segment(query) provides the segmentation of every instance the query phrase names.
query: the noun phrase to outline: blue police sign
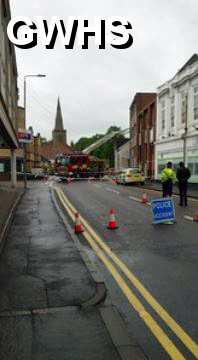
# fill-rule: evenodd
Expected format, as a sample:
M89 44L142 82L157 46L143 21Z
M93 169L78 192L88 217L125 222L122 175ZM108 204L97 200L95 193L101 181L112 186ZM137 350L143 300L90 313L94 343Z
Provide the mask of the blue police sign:
M169 221L175 221L175 214L174 203L172 199L173 198L162 198L160 199L156 199L151 201L151 204L153 216L153 224L163 223Z

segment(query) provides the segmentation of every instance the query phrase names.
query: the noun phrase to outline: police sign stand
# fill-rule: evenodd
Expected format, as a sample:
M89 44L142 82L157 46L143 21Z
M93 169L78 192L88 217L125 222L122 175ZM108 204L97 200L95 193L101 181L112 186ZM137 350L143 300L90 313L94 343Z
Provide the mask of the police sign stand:
M152 213L153 214L152 221L153 224L172 224L176 222L175 215L174 203L172 198L163 198L159 199L155 199L151 201Z

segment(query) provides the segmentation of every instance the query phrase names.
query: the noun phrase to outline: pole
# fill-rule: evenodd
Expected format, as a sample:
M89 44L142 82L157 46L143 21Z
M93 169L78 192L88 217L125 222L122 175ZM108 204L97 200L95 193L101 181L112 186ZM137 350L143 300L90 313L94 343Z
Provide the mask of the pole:
M186 95L186 108L185 121L185 125L183 139L184 142L183 147L183 158L184 166L187 167L187 142L188 126L188 95Z
M24 143L23 146L24 160L23 165L24 181L24 187L26 190L27 186L27 181L26 164L26 147ZM26 83L26 77L24 77L24 123L25 127L24 131L26 128L26 86L27 88Z

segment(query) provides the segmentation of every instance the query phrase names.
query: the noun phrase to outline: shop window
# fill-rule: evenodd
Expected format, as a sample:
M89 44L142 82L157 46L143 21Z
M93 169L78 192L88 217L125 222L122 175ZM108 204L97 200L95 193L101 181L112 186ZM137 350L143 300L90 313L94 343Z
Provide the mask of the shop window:
M0 173L4 173L5 169L4 163L0 163Z
M163 170L165 166L166 165L160 164L158 166L158 174L160 175Z
M194 166L194 175L198 175L198 163L195 163Z
M194 173L194 164L195 163L191 162L189 164L188 162L188 167L191 173L192 176Z

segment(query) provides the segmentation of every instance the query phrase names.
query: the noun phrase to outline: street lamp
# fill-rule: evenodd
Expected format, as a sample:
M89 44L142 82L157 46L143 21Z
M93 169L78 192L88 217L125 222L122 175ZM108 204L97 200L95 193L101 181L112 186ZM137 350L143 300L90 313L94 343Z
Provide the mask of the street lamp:
M27 94L27 78L43 78L47 76L43 74L31 74L29 75L25 75L24 78L24 126L26 130L26 112ZM24 170L24 187L26 190L27 186L27 181L26 164L26 151L25 144L23 145L24 153L24 167L23 172Z

